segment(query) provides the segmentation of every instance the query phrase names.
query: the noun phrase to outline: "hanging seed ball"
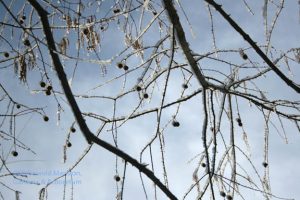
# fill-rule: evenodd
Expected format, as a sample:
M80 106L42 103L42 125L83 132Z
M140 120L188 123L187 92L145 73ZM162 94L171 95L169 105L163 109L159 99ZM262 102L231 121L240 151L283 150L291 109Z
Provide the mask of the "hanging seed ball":
M51 95L51 91L50 90L46 90L45 93L48 97L49 96Z
M152 15L157 15L157 12L155 11L151 12L154 14Z
M130 68L126 65L124 67L125 72L126 71Z
M188 87L188 85L186 84L182 84L182 87L185 89L189 88Z
M204 169L206 167L206 163L202 162L201 165Z
M47 88L47 90L51 91L52 90L52 86L50 85L48 85Z
M45 122L49 121L49 117L45 115L44 117L43 115L43 118Z
M121 179L118 175L115 175L114 177L115 181L119 182Z
M115 13L115 14L120 12L120 9L117 8L112 11Z
M262 164L265 168L269 165L268 164L267 162L263 162Z
M138 91L138 92L142 90L141 86L137 85L139 86L136 86L136 91Z
M21 18L19 21L20 24L23 24L24 22L23 18L22 20Z
M70 131L74 133L75 131L76 133L76 130L73 126L72 128L71 126Z
M40 85L43 89L46 85L46 83L42 81L41 80Z
M242 127L243 125L241 121L239 124L238 122L238 126Z
M24 14L21 18L21 19L26 20L26 16Z
M17 151L13 151L11 152L14 157L17 157L18 156L18 152Z
M20 109L21 107L18 103L16 106L17 109Z
M232 200L234 198L230 195L227 195L226 198L228 200Z
M103 30L104 30L104 26L101 26L100 29Z
M72 145L72 143L71 142L67 142L67 147L71 147Z
M220 196L225 197L226 195L227 194L223 191L220 191Z
M9 57L9 53L7 52L5 52L4 55L4 57L8 58Z
M246 60L248 59L247 53L246 55L245 52L242 56L243 59Z
M236 121L239 123L241 123L241 119L240 118L236 118Z
M86 36L89 32L88 28L87 28L83 29L84 36L85 34Z
M146 100L149 96L147 93L144 93L143 96Z
M30 41L27 39L26 38L23 42L24 45L26 46L30 46Z
M122 62L118 62L117 65L118 68L120 69L124 67L123 63Z
M180 125L180 123L179 122L174 120L172 123L173 126L175 127L179 127Z

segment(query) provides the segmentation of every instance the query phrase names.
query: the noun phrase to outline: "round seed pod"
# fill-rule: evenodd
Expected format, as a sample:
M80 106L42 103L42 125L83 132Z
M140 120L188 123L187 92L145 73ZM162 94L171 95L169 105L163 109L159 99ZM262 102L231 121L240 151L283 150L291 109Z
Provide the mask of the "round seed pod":
M263 162L262 164L265 168L269 165L268 164L267 162Z
M220 191L220 196L225 197L226 195L227 194L223 191Z
M76 133L76 130L73 126L72 128L71 126L70 131L74 133L75 131Z
M4 57L8 58L9 57L9 53L7 52L5 52L4 55Z
M188 87L188 85L186 84L182 84L182 87L185 89L189 88Z
M118 68L121 69L125 66L124 65L122 62L118 62L117 65Z
M23 42L24 45L26 46L30 46L30 41L28 39L24 39Z
M142 90L141 86L137 85L139 86L136 86L136 91L138 91L138 92Z
M123 68L126 72L129 68L126 64Z
M122 179L117 175L115 175L114 178L116 182L118 182Z
M71 147L72 145L72 143L71 142L67 142L67 147Z
M83 34L86 35L90 32L89 31L88 28L84 28L83 30Z
M45 93L47 96L51 95L51 91L50 90L46 90Z
M48 85L47 88L47 90L51 91L53 89L51 85Z
M149 96L147 93L144 93L143 96L146 100Z
M43 89L46 85L47 84L43 81L40 81L40 85Z
M177 121L175 119L172 123L173 126L175 127L179 127L180 125L181 124Z
M114 13L116 14L120 12L120 9L117 8L113 10L113 14Z
M19 156L18 155L18 152L16 151L12 151L11 154L15 157Z
M49 117L45 115L44 117L43 115L43 118L45 122L49 121Z

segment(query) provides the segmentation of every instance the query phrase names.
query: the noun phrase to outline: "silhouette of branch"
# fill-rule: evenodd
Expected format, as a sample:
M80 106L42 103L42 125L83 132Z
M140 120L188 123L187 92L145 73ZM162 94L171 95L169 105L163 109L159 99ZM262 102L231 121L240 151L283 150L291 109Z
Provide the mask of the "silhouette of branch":
M180 22L179 17L176 10L173 5L173 1L171 0L163 0L164 5L167 12L170 20L174 27L177 38L178 41L190 66L191 67L193 72L200 84L204 89L208 87L209 85L204 76L201 72L195 59L192 54L192 52L186 39L184 30Z
M217 4L214 0L204 0L208 3L214 7L223 17L245 40L251 45L256 52L268 65L286 84L292 88L298 93L300 93L300 87L291 80L284 75L274 64L268 57L257 45L247 33L231 18L229 14L228 14L223 10L221 5Z
M90 145L93 142L97 144L107 150L120 157L131 164L135 167L141 172L150 178L170 199L175 200L178 198L155 176L153 172L148 169L144 165L140 163L135 159L121 150L102 140L93 134L91 132L87 126L80 110L69 85L59 57L56 53L56 48L54 39L52 34L47 15L48 14L39 3L35 0L27 0L35 9L40 17L47 43L50 55L53 62L54 67L56 71L66 97L69 103L73 113L80 128L80 129Z

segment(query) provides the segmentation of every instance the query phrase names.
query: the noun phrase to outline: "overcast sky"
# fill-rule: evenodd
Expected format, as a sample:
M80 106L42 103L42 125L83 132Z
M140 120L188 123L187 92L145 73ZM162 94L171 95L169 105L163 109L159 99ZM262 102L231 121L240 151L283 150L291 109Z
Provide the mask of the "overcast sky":
M41 89L39 85L40 77L38 69L28 73L28 85L21 84L14 73L13 67L0 70L0 82L16 101L32 107L43 107L50 120L44 123L42 115L32 114L16 118L16 137L35 152L27 151L17 147L18 157L11 156L10 152L14 149L12 141L1 140L1 155L12 172L25 173L29 176L20 178L38 182L42 185L29 184L9 177L5 178L1 177L8 172L1 167L0 175L0 182L5 184L21 192L20 199L38 199L39 191L48 180L52 180L70 168L85 152L88 145L75 124L76 132L70 135L71 147L67 149L67 162L63 162L63 148L70 128L75 120L63 96L57 93L57 98L63 107L60 123L57 123L57 102L53 95L49 97L42 92L35 92ZM166 126L165 134L165 158L170 190L181 200L193 182L192 175L198 163L198 159L190 160L203 151L201 133L203 117L202 113L201 94L187 101L182 103L176 118L181 126L177 128L168 123L176 112L177 106L164 109L162 116L162 127ZM93 146L85 157L72 171L73 184L66 184L66 199L78 199L103 200L115 198L117 189L122 186L113 179L116 172L116 157L98 146ZM299 187L300 173L297 169L300 164L300 136L293 123L283 120L288 142L284 139L282 130L278 131L270 124L269 161L271 188L274 195L282 198L297 199L300 195ZM121 55L106 65L106 75L102 74L103 66L80 61L71 86L75 95L92 95L115 96L134 87L142 69L132 71L124 77L124 72L116 67L116 63L120 61ZM182 11L178 11L188 40L193 51L200 54L213 51L210 22L207 9L202 1L189 0L180 1L192 27L192 32ZM154 112L128 121L118 129L118 147L138 160L141 151L156 133L156 113ZM283 52L291 48L300 48L299 7L296 1L286 1L272 36L271 45L279 51L272 51L275 60ZM264 123L263 115L246 101L241 99L239 106L240 113L243 120L243 128L248 136L251 152L251 161L262 178L264 173L263 161ZM234 2L222 1L223 9L229 12L234 20L260 45L265 45L264 27L262 13L263 1L247 1L254 14L249 13L242 0ZM215 28L216 45L217 49L235 49L250 47L218 13L212 9ZM105 31L101 32L100 59L107 60L124 50L124 35L116 22L112 22ZM270 77L257 79L257 85L268 91L267 97L300 101L299 95L270 73ZM101 98L76 98L83 113L93 112L112 119L114 101ZM126 173L124 199L145 199L139 172L128 163ZM116 117L128 116L141 101L138 92L132 92L117 101ZM184 80L180 70L173 70L170 76L165 103L169 103L180 97ZM211 73L209 68L229 73L229 67L209 59L199 62L204 73L221 79L222 75ZM48 200L63 199L64 186L61 182L57 182L48 187ZM152 146L156 175L163 181L159 143L158 139ZM138 111L157 107L161 99L161 92L156 87L150 100L144 101ZM144 35L143 45L154 45L159 35L159 28L156 24ZM248 172L250 177L258 182L254 171L246 158L238 153L238 161ZM240 187L245 199L264 199L262 194ZM219 58L240 64L244 62L237 53L233 54L219 54ZM111 131L112 125L108 124L102 131L100 137L113 144ZM154 189L149 179L143 176L144 183L147 190L148 199L154 199ZM74 61L64 59L63 64L70 80L75 65ZM106 10L112 6L112 2L105 2L96 16L101 17L113 15ZM88 118L87 123L94 134L102 125L100 121ZM243 130L236 125L237 144L247 152L242 136ZM134 56L126 62L130 70L139 66L141 60L138 56ZM15 194L0 184L0 191L5 199L13 199ZM300 69L298 64L292 61L290 67L294 73L293 80L299 80ZM62 91L55 77L55 71L49 69L49 75L53 81L52 85L55 91ZM185 94L190 94L199 88L198 82L192 79ZM70 36L70 54L76 56L75 43L72 39L77 35L74 31ZM250 49L247 53L254 63L264 63ZM122 178L124 164L121 159L118 159L118 172ZM95 55L81 52L81 57L87 59L97 59ZM269 25L276 11L269 5ZM175 55L178 62L186 62L179 50ZM144 162L150 163L149 148L144 153ZM24 1L15 1L14 12L17 12ZM59 41L66 31L56 31L55 38ZM0 52L7 51L8 45L1 40ZM3 101L0 104L1 114L5 113L7 102ZM228 139L228 123L223 123L224 135ZM185 199L195 199L197 194L195 189ZM157 188L158 199L166 199L165 195ZM153 16L149 14L145 16L144 28ZM118 76L122 76L96 89L92 89ZM0 3L1 23L4 17L4 8ZM136 10L133 15L138 23L140 10ZM164 78L160 78L157 83L162 90ZM144 55L147 60L152 50L145 50ZM5 30L2 34L6 39L11 30ZM7 121L1 130L8 130L9 123ZM248 72L242 70L241 77L246 76ZM282 71L288 74L287 68L283 66ZM49 59L43 47L44 58ZM168 60L162 60L164 69ZM234 108L234 119L237 115L236 108ZM67 175L66 179L71 182L71 176ZM278 123L278 119L274 116L274 123ZM200 168L199 176L205 170ZM4 67L6 63L0 63L0 67ZM146 91L151 95L151 87ZM164 12L161 18L166 19ZM153 1L155 5L161 1ZM225 149L220 147L219 152ZM207 194L204 199L209 199ZM11 1L3 1L7 4ZM97 8L86 8L92 10ZM222 199L217 195L217 199Z

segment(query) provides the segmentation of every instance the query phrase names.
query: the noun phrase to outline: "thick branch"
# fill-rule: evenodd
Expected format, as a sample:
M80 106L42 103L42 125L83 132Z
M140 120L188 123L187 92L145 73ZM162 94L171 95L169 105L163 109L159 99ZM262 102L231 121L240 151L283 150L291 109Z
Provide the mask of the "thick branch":
M267 56L256 44L251 38L228 14L223 10L221 5L217 4L214 0L204 0L208 3L214 7L223 17L245 40L251 45L256 52L268 65L286 84L292 88L297 92L300 93L300 87L291 80L284 75L275 65Z
M105 149L120 157L126 161L130 163L154 182L169 198L173 200L178 200L175 196L150 170L129 155L119 149L104 141L100 139L96 136L90 132L74 97L70 87L68 83L66 75L64 71L58 55L56 53L56 48L55 43L48 20L47 13L36 0L27 0L35 9L39 15L42 23L44 34L45 34L48 47L52 61L58 77L61 83L63 90L70 105L73 113L80 128L87 141L90 143L94 142Z
M199 82L203 88L207 88L209 84L208 83L205 79L204 75L201 72L196 61L193 56L191 52L192 52L186 39L184 30L183 29L176 10L173 5L173 1L171 0L163 0L165 8L166 9L171 22L172 23L176 33L177 39L183 51L188 62L191 67L194 74Z

